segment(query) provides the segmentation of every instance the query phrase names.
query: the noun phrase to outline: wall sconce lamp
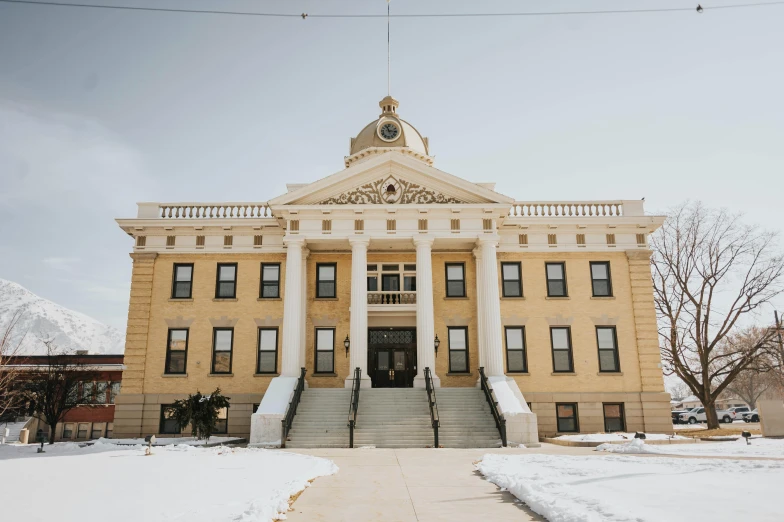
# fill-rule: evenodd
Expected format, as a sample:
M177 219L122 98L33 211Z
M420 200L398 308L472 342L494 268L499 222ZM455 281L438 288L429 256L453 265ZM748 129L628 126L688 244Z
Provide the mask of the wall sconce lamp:
M344 341L344 345L346 352L346 356L347 358L349 354L350 342L349 336L347 335Z
M434 344L435 352L436 356L437 356L439 345L440 347L440 341L437 334L436 335L434 340Z

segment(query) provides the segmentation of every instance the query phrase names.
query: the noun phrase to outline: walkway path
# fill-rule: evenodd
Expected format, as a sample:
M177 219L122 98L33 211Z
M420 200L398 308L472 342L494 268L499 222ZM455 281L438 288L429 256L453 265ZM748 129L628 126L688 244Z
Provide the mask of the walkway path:
M329 449L287 450L299 453L320 456L333 460L340 468L339 474L318 478L297 500L288 516L289 521L369 522L374 521L394 522L471 521L491 520L495 522L543 520L507 492L501 491L475 471L473 463L488 452L519 453L535 453L544 450L520 449L496 449ZM592 448L573 448L548 445L547 453L580 454L584 455L592 453Z

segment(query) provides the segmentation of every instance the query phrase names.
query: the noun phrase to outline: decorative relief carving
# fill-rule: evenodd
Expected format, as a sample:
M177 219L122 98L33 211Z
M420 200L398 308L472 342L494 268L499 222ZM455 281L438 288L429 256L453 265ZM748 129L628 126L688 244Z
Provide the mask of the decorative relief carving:
M391 176L361 186L339 195L319 202L320 205L337 204L457 204L465 202L424 187Z

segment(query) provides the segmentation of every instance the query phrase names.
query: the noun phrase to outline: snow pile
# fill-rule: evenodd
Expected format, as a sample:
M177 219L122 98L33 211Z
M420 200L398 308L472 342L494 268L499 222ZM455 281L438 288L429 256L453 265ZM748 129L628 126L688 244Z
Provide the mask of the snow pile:
M85 315L68 309L40 297L14 282L0 279L0 332L4 332L16 312L23 311L11 338L12 347L22 340L21 354L30 355L42 355L46 353L46 348L41 339L52 339L59 349L66 351L87 350L91 354L124 354L125 337L122 332Z
M504 375L499 377L489 377L489 381L499 409L503 415L512 415L520 413L531 413L526 403L521 403L515 395Z
M508 455L486 454L476 467L490 481L510 492L550 522L599 522L606 521L643 522L711 520L747 520L752 511L754 521L780 521L782 510L779 499L781 482L784 478L784 465L775 461L733 461L730 465L723 460L626 457L583 457L556 455ZM700 502L669 502L673 491L688 492L688 496ZM753 507L744 502L727 502L728 483L738 498L754 498Z
M117 446L101 442L83 448L74 443L60 443L45 447L46 454L36 454L37 445L17 446L0 446L2 476L35 478L36 487L30 487L29 480L2 481L3 497L15 500L3 506L3 517L8 520L29 519L31 506L35 506L35 519L69 522L84 519L85 501L85 481L64 479L77 471L87 477L103 477L89 481L89 511L96 513L111 513L113 522L150 522L180 520L191 522L223 521L264 522L281 518L288 509L290 497L303 490L315 478L337 473L338 467L328 459L277 451L240 448L198 448L182 445L154 448L152 456L144 456L144 446ZM41 502L41 491L46 492L46 502Z
M751 444L747 445L745 439L740 438L736 441L709 443L700 443L680 445L647 445L639 439L626 444L603 444L595 448L596 451L602 451L610 453L631 454L650 454L696 456L719 457L768 457L784 459L784 439L751 438Z
M208 440L204 439L200 440L193 437L170 437L172 438L156 437L154 447L163 446L185 445L192 446L203 446L207 444L216 444L229 443L238 441L238 437L223 437L211 436ZM113 439L99 438L96 443L112 445L148 445L143 438Z
M563 435L555 438L559 440L582 442L601 442L624 441L629 441L634 439L635 433L630 433L614 432L612 433L578 434L574 435ZM687 440L690 438L677 435L674 436L665 434L646 434L647 440Z

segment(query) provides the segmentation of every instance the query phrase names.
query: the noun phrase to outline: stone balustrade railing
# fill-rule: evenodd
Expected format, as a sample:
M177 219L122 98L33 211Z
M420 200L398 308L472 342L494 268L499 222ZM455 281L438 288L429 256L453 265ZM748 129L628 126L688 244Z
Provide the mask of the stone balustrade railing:
M539 201L521 202L515 202L510 209L509 217L599 217L640 216L644 215L643 201L622 201L565 201L543 202Z
M406 291L367 291L367 303L370 305L386 305L409 304L416 304L416 292Z
M267 202L234 202L212 203L186 203L138 203L138 218L151 219L214 219L219 218L231 219L264 218L273 217Z

